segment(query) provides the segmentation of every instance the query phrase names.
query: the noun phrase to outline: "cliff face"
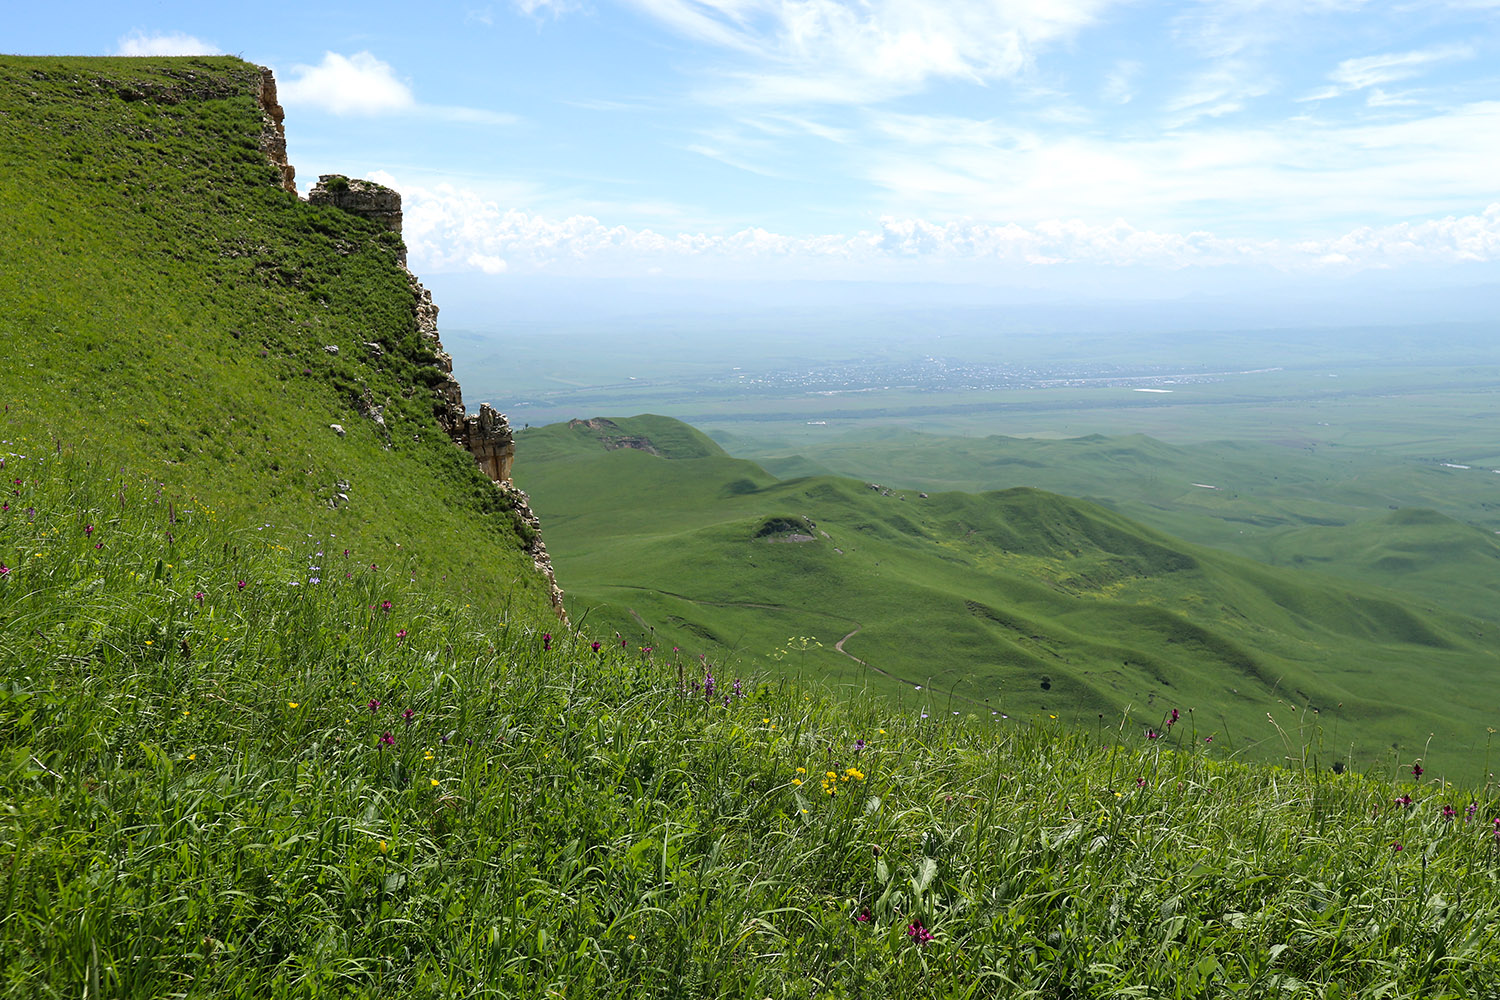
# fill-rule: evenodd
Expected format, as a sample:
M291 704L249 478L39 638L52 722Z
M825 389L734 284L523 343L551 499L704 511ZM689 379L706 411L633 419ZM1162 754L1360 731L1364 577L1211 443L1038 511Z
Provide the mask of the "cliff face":
M255 95L262 111L263 124L260 142L261 148L270 160L281 172L281 187L289 193L295 193L295 169L288 163L284 127L284 110L278 102L276 84L272 70L262 67L259 81L256 87Z
M432 380L435 396L434 415L452 442L470 453L523 524L527 550L535 566L549 581L552 605L559 618L566 622L562 590L558 587L549 556L540 533L540 521L529 507L529 497L510 482L515 453L514 437L505 415L483 403L476 414L466 413L460 385L452 374L452 359L441 344L437 321L438 309L430 293L406 266L404 248L399 258L413 296L412 321L431 349L432 364L442 375ZM327 205L370 220L399 235L403 222L401 194L375 182L328 173L310 191L307 199L310 204ZM261 143L272 163L281 168L283 186L292 191L293 168L286 163L282 110L276 102L275 82L270 70L265 69L257 93L268 124Z

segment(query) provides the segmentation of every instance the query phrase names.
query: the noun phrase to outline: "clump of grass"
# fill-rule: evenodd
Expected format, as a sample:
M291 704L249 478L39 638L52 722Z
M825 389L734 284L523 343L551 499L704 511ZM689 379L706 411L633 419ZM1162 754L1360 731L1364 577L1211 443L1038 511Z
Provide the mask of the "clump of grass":
M512 996L1219 996L1226 992L1453 997L1500 989L1497 802L1407 772L1394 784L1358 775L1237 765L1141 736L1119 741L1042 724L1010 728L973 715L932 717L721 670L710 662L562 633L543 613L498 618L300 526L229 521L142 478L122 477L68 454L8 459L0 527L0 829L4 991L11 995Z

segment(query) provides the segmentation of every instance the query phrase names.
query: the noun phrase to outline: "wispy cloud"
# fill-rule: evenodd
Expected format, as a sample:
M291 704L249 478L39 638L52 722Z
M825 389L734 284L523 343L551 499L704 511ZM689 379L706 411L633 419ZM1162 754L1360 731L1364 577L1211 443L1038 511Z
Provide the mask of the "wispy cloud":
M221 54L222 50L214 44L182 32L148 32L138 29L118 39L116 54L122 56L170 56L215 55Z
M860 104L916 92L935 80L959 80L981 83L1016 77L1029 66L1038 50L1067 39L1094 20L1114 0L1018 0L1002 4L987 0L947 0L938 4L913 0L667 0L630 0L634 5L682 35L751 57L745 64L728 71L733 84L715 92L718 99L782 105L829 103Z
M1383 54L1344 60L1328 76L1344 91L1363 89L1407 79L1420 75L1436 64L1473 58L1475 53L1472 47L1467 45L1445 45L1404 52Z

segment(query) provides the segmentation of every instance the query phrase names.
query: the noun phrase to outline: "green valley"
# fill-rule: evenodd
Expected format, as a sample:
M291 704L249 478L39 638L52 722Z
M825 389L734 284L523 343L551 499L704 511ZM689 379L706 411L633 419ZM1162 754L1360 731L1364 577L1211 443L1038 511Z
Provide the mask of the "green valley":
M1498 660L1488 637L1493 624L1412 601L1398 593L1263 564L1173 539L1096 504L1027 488L980 494L923 493L826 475L780 480L667 417L637 417L535 427L519 436L529 460L518 475L548 523L549 541L568 578L573 615L636 644L668 645L751 661L770 655L792 676L833 679L845 688L886 693L910 713L976 713L999 721L1054 716L1095 727L1158 728L1169 710L1191 709L1198 734L1262 760L1302 755L1308 733L1316 733L1318 756L1363 768L1408 752L1441 761L1455 775L1472 776L1485 729L1500 715L1492 694Z

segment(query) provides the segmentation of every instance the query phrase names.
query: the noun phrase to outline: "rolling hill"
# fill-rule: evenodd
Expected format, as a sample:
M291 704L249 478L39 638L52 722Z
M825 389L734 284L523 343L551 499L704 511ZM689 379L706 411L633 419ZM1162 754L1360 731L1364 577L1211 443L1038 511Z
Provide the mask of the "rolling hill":
M1261 757L1279 757L1305 742L1281 731L1318 731L1323 755L1363 764L1418 747L1457 768L1500 712L1492 692L1499 660L1491 647L1493 624L1419 604L1393 592L1263 564L1174 539L1097 504L1024 487L982 494L899 491L832 475L780 480L753 463L730 457L704 436L669 418L576 421L527 430L520 438L529 460L518 475L548 523L549 543L569 583L573 616L618 632L623 640L747 658L772 656L788 671L894 695L907 710L930 713L978 710L1013 719L1050 716L1102 725L1158 726L1171 708L1192 709L1197 731Z

